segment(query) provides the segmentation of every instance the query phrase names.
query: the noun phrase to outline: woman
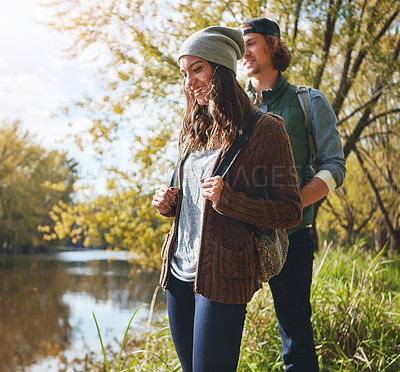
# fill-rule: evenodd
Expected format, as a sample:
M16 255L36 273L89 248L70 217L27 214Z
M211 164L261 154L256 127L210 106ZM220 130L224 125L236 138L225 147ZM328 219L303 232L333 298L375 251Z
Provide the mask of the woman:
M262 115L243 149L231 167L225 179L211 175L236 137L242 132L257 109L250 101L236 79L236 62L244 56L245 47L241 30L224 27L209 27L191 35L181 46L178 57L187 103L180 135L180 160L178 166L178 187L170 188L163 186L154 193L153 204L162 215L176 218L161 250L163 261L160 283L166 289L169 320L174 344L184 372L215 371L236 371L247 304L259 288L252 236L248 225L285 229L294 226L301 220L302 206L290 145L281 117L266 114ZM269 199L264 198L267 191Z

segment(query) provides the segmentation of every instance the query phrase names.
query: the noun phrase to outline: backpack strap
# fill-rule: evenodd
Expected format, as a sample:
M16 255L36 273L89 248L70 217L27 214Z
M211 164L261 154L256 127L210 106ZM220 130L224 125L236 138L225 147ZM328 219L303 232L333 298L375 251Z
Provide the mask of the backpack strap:
M311 164L315 166L315 147L313 139L312 131L311 112L311 100L309 90L306 86L298 86L295 91L299 100L301 106L305 116L305 125L307 133L309 146L310 150L311 160Z
M212 176L220 175L223 179L225 177L229 169L234 162L244 146L252 133L253 130L260 117L263 115L263 111L258 111L251 117L250 121L240 136L236 137L229 149L228 149L220 163L214 172Z
M263 113L262 111L258 111L251 117L250 121L240 136L236 137L233 143L227 151L224 156L217 168L214 172L213 176L219 175L224 178L232 164L233 164L239 154L249 138L256 124ZM170 187L174 187L177 185L178 167L181 155L180 155L175 167L170 183Z

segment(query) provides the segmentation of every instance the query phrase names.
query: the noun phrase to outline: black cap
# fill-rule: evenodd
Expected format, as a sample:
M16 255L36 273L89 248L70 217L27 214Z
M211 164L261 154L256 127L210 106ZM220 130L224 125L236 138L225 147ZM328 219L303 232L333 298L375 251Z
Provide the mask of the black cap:
M246 20L243 24L246 24L252 27L244 30L243 33L245 35L249 33L257 33L274 36L278 38L280 38L280 30L278 25L276 22L263 17L258 17L260 18L255 18Z

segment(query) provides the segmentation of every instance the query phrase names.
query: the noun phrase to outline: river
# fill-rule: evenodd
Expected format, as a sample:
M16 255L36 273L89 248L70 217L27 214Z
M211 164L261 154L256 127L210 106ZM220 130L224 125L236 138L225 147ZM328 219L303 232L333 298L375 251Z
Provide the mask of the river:
M132 270L127 252L90 251L67 251L49 254L33 255L12 255L0 256L0 372L26 371L25 372L63 371L67 372L76 370L71 367L75 359L82 360L88 357L98 360L102 358L101 348L93 315L95 314L104 342L115 352L119 351L126 327L135 310L140 307L131 324L130 333L143 334L146 330L151 300L158 281L158 274ZM166 316L165 296L159 290L153 317L160 319Z

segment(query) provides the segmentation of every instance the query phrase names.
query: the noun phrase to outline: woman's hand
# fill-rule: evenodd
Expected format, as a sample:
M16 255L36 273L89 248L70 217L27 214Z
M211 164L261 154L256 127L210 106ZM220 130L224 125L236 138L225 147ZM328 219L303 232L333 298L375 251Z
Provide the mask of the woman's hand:
M159 189L155 191L153 198L152 205L162 214L167 214L172 212L173 208L177 203L178 200L179 188L175 187L167 187L166 185L162 185Z
M214 176L216 177L205 178L201 180L202 186L203 192L202 190L202 195L205 199L209 200L214 204L212 205L217 205L220 199L221 194L224 186L224 182L221 176Z

